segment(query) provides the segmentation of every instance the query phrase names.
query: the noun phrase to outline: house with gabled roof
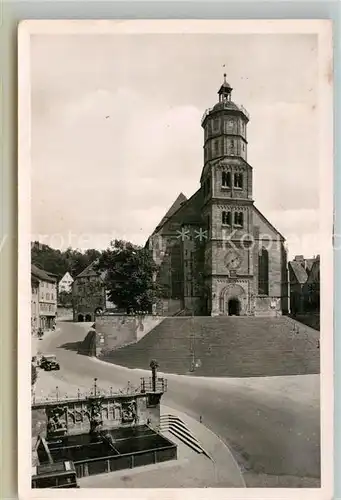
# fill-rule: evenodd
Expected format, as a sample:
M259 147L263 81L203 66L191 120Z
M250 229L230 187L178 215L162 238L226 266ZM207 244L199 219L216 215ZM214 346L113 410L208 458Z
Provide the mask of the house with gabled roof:
M275 316L288 313L289 301L287 258L284 237L255 206L253 196L253 169L247 159L247 127L249 116L246 110L232 101L232 88L224 77L224 81L218 92L218 102L204 113L201 124L204 130L204 156L199 189L189 198L180 193L153 232L147 242L155 261L160 267L156 278L162 289L162 314L241 315Z
M98 263L97 259L89 265L79 274L75 278L72 288L73 308L73 317L76 322L94 322L96 314L115 307L108 299L108 295L105 286L104 280L105 276L105 272L99 272L96 267Z
M309 259L313 261L309 271L308 277L305 284L303 288L303 293L305 297L306 307L307 311L311 313L320 314L320 256L318 255L313 259Z
M32 333L36 333L40 329L44 331L52 329L55 323L57 308L57 276L54 274L46 271L33 264L31 266L31 325Z
M305 308L304 300L304 296L303 289L308 277L308 270L305 265L305 261L303 256L295 256L294 260L290 261L288 264L290 287L290 311L293 315L302 314Z
M69 272L66 272L62 278L60 280L58 284L58 292L59 294L64 292L65 293L71 293L72 289L72 285L74 280Z
M307 259L302 255L296 255L293 260L288 263L290 287L290 310L293 315L300 315L310 313L312 312L319 313L320 279L320 260L319 256Z

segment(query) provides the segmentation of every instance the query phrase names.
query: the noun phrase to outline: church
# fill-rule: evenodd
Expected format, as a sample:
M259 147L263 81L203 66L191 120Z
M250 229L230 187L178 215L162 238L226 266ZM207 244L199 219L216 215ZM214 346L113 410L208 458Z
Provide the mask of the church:
M253 169L247 160L247 127L250 118L246 110L232 101L232 88L225 78L218 92L218 102L204 113L201 124L204 132L204 156L199 189L188 199L181 193L150 236L147 243L159 268L156 279L162 291L162 299L158 307L163 315L256 316L279 316L288 312L288 271L284 237L279 232L256 207L253 198Z

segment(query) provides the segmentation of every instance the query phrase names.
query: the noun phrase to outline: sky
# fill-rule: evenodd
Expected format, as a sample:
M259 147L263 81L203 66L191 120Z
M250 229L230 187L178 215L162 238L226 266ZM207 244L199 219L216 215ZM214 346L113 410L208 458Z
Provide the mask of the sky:
M32 238L55 248L106 248L111 240L117 238L143 244L181 191L189 198L198 188L203 162L203 130L200 123L204 111L216 103L224 71L233 89L232 100L244 106L250 114L248 129L248 161L253 168L253 190L255 205L286 238L290 257L300 254L310 257L319 253L319 188L317 94L317 37L313 35L271 34L257 35L172 34L156 35L70 35L33 35L31 41L31 94Z

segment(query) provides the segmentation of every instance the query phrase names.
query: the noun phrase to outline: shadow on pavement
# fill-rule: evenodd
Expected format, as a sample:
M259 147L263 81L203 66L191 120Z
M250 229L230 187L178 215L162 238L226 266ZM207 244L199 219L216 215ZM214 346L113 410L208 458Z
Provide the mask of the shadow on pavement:
M63 344L57 347L60 348L72 351L77 351L77 353L82 342L80 341L76 341L78 342L71 342Z

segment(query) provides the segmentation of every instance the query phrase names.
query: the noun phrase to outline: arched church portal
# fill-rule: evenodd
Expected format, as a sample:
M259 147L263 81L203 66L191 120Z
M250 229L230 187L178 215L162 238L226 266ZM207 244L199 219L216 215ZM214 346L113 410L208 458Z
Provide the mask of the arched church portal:
M231 316L239 316L240 314L240 301L237 299L239 298L230 298L228 301L228 315Z
M245 299L246 293L243 287L237 284L232 284L227 286L221 291L219 303L220 310L220 314L232 316L232 315L237 316L244 314L243 309L243 299Z

